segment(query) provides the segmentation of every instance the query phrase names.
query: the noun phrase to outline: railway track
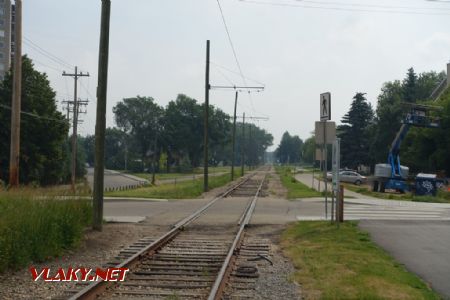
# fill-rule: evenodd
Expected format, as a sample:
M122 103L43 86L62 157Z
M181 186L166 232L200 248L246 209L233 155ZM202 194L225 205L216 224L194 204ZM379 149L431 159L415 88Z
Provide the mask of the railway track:
M266 173L264 169L248 176L217 197L212 200L195 212L174 225L172 229L158 238L144 238L122 250L115 260L106 265L112 267L125 267L131 269L124 282L111 282L99 281L79 286L79 288L67 291L63 298L72 300L79 299L213 299L251 298L251 294L245 293L246 289L251 289L255 279L255 268L248 264L247 260L263 258L268 255L269 247L264 241L256 240L245 240L245 230L251 219L258 197L264 196L263 190L266 186ZM243 210L237 213L233 220L219 226L206 226L199 221L214 207L227 200L226 197L244 197L248 199Z

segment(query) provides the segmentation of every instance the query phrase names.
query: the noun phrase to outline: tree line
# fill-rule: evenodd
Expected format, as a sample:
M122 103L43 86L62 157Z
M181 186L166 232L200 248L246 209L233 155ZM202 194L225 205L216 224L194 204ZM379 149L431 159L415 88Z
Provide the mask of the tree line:
M66 182L70 179L70 146L67 134L70 126L65 116L57 110L55 91L51 88L46 74L35 71L32 61L24 55L22 67L22 91L21 116L20 155L20 165L19 178L21 183L33 183L45 185ZM12 73L8 72L0 85L0 180L7 182L9 174L11 126Z
M187 171L200 166L203 160L203 119L204 105L181 93L165 107L161 107L152 97L141 97L127 98L117 103L113 110L116 127L106 129L105 152L106 167L111 169L128 170L139 172L155 168L159 170L170 171L174 169L178 171ZM58 111L55 91L51 87L47 75L35 70L32 60L23 56L20 170L20 182L24 184L34 183L38 185L48 185L66 183L70 181L71 159L71 152L69 131L70 127L69 121L65 115ZM209 164L214 165L231 165L231 139L232 121L230 116L214 106L209 106L209 148ZM253 124L243 124L238 121L236 133L236 165L241 163L240 151L244 148L246 165L255 165L263 163L265 150L272 144L273 138L271 134ZM0 85L0 176L0 180L7 183L9 174L10 138L12 82L12 73L8 72ZM86 171L85 164L94 165L94 157L95 135L79 136L77 155L77 177L83 177ZM245 138L241 135L245 129Z
M155 170L168 172L172 171L185 172L202 165L204 146L203 140L204 132L204 104L183 94L179 94L175 100L169 102L166 107L160 107L152 97L138 97L122 99L113 109L116 127L107 128L105 145L106 157L105 163L107 168L133 171L138 172ZM231 165L232 157L232 122L231 117L220 109L209 105L209 164L213 166L224 165ZM257 165L263 163L265 150L272 144L273 138L271 134L253 124L244 124L237 121L236 130L235 163L240 165L242 148L244 147L245 165ZM85 137L83 143L88 163L93 165L95 136L90 135ZM245 139L242 135L245 129Z
M435 111L433 117L440 120L440 128L435 129L412 127L402 144L400 154L402 164L407 166L414 172L428 172L432 173L443 171L450 175L450 158L448 154L450 147L450 93L449 89L436 101L430 99L431 92L447 77L444 72L438 73L433 71L416 74L413 68L410 68L403 80L395 80L384 83L378 98L377 104L375 109L371 106L366 97L365 93L356 93L347 114L342 118L341 123L337 128L337 134L341 139L341 166L357 170L359 166L368 166L372 168L377 163L386 163L391 144L401 126L402 121L408 112L408 107L404 103L421 104L441 107L443 109ZM314 149L314 135L304 142L304 154L305 162L312 162Z

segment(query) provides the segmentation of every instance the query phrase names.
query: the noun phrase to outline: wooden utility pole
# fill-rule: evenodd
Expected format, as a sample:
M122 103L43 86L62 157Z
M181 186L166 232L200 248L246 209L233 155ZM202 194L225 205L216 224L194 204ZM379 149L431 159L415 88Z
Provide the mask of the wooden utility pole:
M249 147L246 147L245 134L245 122L246 118L245 113L243 113L243 117L239 116L238 118L242 118L243 122L242 123L242 128L241 149L241 176L245 175L244 174L245 158L245 152L249 150L251 146L252 132L252 128L250 123L249 126L250 124L250 128L249 131L250 135L249 137L250 141L247 142L248 146ZM248 120L261 120L266 121L270 119L266 117L265 117L246 116ZM251 152L247 153L250 154L250 153Z
M243 113L242 133L241 150L241 176L244 176L245 156L245 113Z
M265 86L221 86L209 85L209 89L234 89L235 91L235 95L234 116L233 122L232 143L232 153L231 180L234 180L234 175L235 153L235 141L236 121L236 114L238 95L239 91L246 90L250 91L251 90L257 90L258 92L264 90Z
M110 16L111 4L111 0L102 0L101 23L99 53L98 78L97 97L96 127L95 130L95 154L94 177L93 211L93 230L102 231L103 211L104 174L104 161L105 151L104 147L105 141L106 119L107 88L108 72L109 44Z
M16 188L19 184L19 172L20 150L20 128L21 96L22 74L22 0L16 0L15 5L15 41L13 75L12 107L11 114L11 134L10 157L9 180L9 185Z
M236 91L235 94L234 114L233 123L232 142L232 156L231 175L231 180L234 180L234 173L235 155L235 143L236 125L236 117L237 105L238 95L238 91Z
M70 120L70 105L69 101L64 101L65 104L66 102L66 116L67 120Z
M249 136L248 147L247 149L248 153L247 157L249 158L249 170L252 170L253 163L252 148L252 123L249 122Z
M206 61L205 84L205 95L204 118L204 192L208 192L208 143L209 109L209 97L210 85L209 81L210 65L210 40L207 40L206 49Z
M75 192L76 176L77 152L77 136L78 114L79 106L78 102L77 87L78 77L88 77L89 73L85 74L82 72L78 73L78 68L79 67L75 66L75 71L73 74L69 74L64 71L62 76L70 76L74 78L74 90L73 111L73 115L72 148L72 157L71 161L72 161L71 185L72 191Z
M328 184L327 175L327 146L326 127L327 124L325 120L323 123L323 129L324 141L323 146L322 159L324 160L323 167L324 165L323 173L325 193L325 219L329 218L328 217L328 207L327 182Z
M157 160L156 162L157 154L157 146L158 130L158 126L155 126L155 134L154 138L153 151L152 168L152 177L151 184L154 185L156 181L156 168Z

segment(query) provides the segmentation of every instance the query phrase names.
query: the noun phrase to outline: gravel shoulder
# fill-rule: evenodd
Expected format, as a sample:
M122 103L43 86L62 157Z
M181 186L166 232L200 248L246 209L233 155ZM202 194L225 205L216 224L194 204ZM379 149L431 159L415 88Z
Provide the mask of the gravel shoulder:
M154 226L149 226L146 222L138 224L119 224L117 223L105 224L102 232L98 232L87 229L83 239L81 240L78 248L74 250L68 250L60 258L55 258L43 263L36 263L29 265L40 269L46 267L55 273L58 268L66 269L70 267L77 267L94 268L99 267L111 260L118 254L121 249L142 237L151 236L156 236L166 230L166 227ZM34 282L28 268L24 268L20 270L7 272L0 275L0 299L49 299L56 296L66 289L72 288L76 282L45 282L41 280Z
M299 285L292 280L292 276L295 271L295 268L289 259L285 257L279 245L280 241L280 237L286 226L282 225L264 225L262 226L252 226L249 228L247 236L250 238L267 239L270 243L270 255L269 257L273 264L272 265L266 261L260 261L258 264L258 271L260 275L256 282L255 294L254 295L255 299L263 299L267 300L276 299L301 299L301 293Z
M104 225L103 232L97 232L87 229L83 238L80 243L78 248L66 251L61 257L49 259L48 262L31 264L39 270L47 266L53 273L59 268L79 267L92 268L100 267L113 259L123 248L144 237L155 237L159 236L168 230L173 220L177 220L187 215L208 200L213 198L218 194L226 190L231 184L210 191L197 200L159 203L151 203L152 207L157 205L166 207L163 214L159 213L148 215L143 223L131 224L108 223ZM284 223L280 225L272 225L258 223L258 225L251 225L248 232L249 237L253 237L270 240L270 259L274 262L273 266L264 261L258 262L260 277L256 280L255 299L286 299L300 299L299 287L290 280L290 276L295 270L288 259L284 257L279 247L280 234L285 227ZM34 282L28 267L18 270L0 274L0 299L50 299L60 294L65 290L70 289L76 284L72 282L45 282L41 280ZM216 208L212 208L212 216L202 218L198 223L204 226L210 224L220 225L233 215L247 203L247 199L227 198L226 202L221 202ZM269 182L270 197L261 198L271 202L276 197L279 201L284 191L276 174L271 174ZM182 205L181 211L174 211L172 205ZM167 219L162 223L161 218ZM125 206L123 210L129 209Z

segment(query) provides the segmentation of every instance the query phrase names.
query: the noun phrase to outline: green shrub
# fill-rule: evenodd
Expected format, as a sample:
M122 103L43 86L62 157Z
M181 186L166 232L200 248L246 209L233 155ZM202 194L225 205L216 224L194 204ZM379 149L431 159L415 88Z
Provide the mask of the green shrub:
M73 247L80 239L84 228L90 223L92 210L89 200L66 200L50 199L22 194L16 194L10 195L6 193L0 193L0 272L10 269L16 269L24 266L31 262L39 262L60 255L66 249Z
M450 192L440 189L439 189L437 193L437 195L438 197L449 201L447 202L450 202Z

